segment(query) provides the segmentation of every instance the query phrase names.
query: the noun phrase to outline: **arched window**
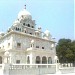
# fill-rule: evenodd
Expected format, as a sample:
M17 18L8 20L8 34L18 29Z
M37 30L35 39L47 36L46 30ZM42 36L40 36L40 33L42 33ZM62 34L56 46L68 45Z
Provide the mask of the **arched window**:
M40 64L40 56L36 56L36 64Z
M26 34L26 29L25 32Z
M25 23L22 24L25 26Z
M42 58L42 64L47 64L47 59L44 55Z
M34 26L31 27L34 28Z
M21 29L16 27L16 30L19 31L20 30L21 32Z
M19 27L17 30L19 31Z
M30 64L30 57L28 55L27 60L27 64Z
M21 31L21 27L19 30Z
M2 64L2 57L0 55L0 64Z
M31 46L32 48L32 43Z
M48 64L52 64L52 58L50 57L48 57Z
M17 31L17 26L16 29Z
M28 24L28 27L30 27L30 24Z

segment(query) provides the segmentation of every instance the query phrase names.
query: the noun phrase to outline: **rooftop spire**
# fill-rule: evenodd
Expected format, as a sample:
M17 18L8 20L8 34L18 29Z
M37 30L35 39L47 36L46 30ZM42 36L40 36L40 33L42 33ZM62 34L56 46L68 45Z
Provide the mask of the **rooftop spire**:
M26 5L24 5L24 6L26 10Z

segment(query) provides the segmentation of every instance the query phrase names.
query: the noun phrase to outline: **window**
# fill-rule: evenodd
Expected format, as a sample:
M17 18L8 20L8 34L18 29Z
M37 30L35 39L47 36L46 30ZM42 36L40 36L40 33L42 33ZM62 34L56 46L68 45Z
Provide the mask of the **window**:
M3 48L4 50L4 45Z
M17 47L20 48L21 47L21 43L17 43Z
M16 30L19 31L20 29L16 27Z
M16 29L17 31L17 26Z
M33 34L31 33L30 33L31 35Z
M34 28L34 26L31 27Z
M47 59L44 55L42 58L42 64L47 64Z
M32 48L32 43L31 46Z
M36 56L36 64L40 64L41 61L40 56Z
M34 47L34 44L29 45L32 47Z
M50 57L48 57L48 64L52 64L52 58Z
M16 60L16 63L19 64L20 64L20 60Z
M57 60L57 63L59 63L59 60Z
M35 34L36 36L36 33Z
M21 31L21 27L19 30Z
M22 24L25 26L25 23Z
M19 31L19 27L17 30Z
M27 60L27 64L30 64L30 57L28 55Z
M39 46L36 46L36 48L39 48Z
M8 47L10 47L10 43L8 43Z
M26 34L26 31L25 32Z
M44 49L44 47L41 48Z
M30 24L28 24L28 27L30 27Z
M0 64L2 64L2 56L0 56Z

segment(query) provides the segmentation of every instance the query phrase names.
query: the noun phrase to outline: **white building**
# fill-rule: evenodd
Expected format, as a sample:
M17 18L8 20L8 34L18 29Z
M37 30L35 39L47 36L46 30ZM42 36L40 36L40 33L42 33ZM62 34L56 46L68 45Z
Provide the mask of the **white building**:
M6 62L13 64L17 64L15 63L20 64L54 64L55 62L56 51L55 46L55 42L53 38L52 40L52 37L49 31L47 30L44 32L40 31L42 30L41 27L37 27L39 28L37 30L36 27L35 20L33 20L31 15L26 9L22 9L24 10L20 11L17 18L13 24L8 30L6 33L0 33L0 64L3 63L8 63Z

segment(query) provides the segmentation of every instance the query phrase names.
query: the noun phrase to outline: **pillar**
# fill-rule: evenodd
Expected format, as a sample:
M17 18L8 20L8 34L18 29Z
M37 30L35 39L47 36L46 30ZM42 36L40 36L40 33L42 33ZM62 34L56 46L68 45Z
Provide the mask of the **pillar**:
M9 75L9 71L10 63L9 65L10 58L9 60L10 56L9 58L9 52L7 50L4 54L4 60L5 58L4 63L2 67L3 71L3 75Z

